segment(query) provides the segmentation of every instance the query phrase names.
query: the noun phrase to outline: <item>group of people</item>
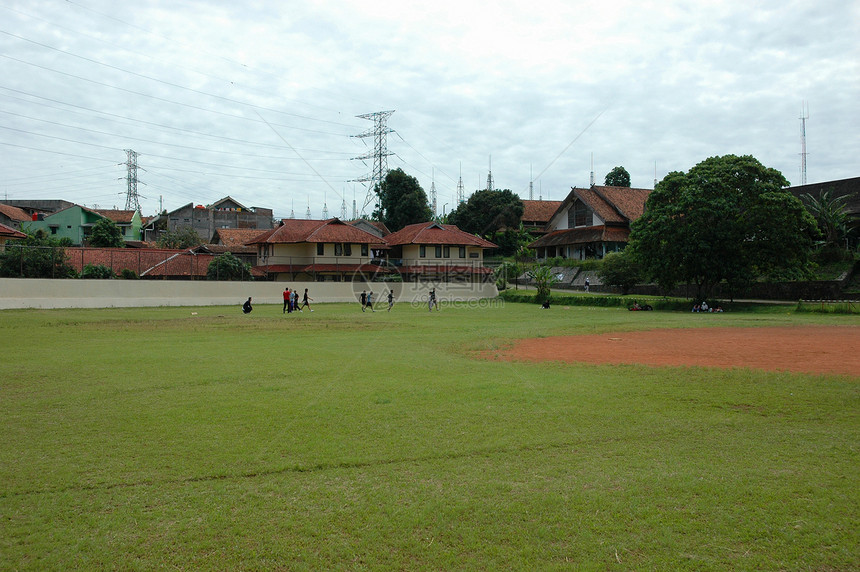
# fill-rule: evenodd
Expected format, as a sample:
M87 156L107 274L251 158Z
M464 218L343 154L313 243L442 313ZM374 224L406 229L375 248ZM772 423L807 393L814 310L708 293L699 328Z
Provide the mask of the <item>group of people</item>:
M372 312L376 312L373 306L374 295L373 291L368 292L364 289L359 297L362 312L365 312L369 308ZM387 296L388 306L387 311L391 310L394 304L394 296L393 292L390 288Z
M705 300L700 304L695 304L692 309L692 313L704 312L706 313L723 312L722 306L713 307L709 307L709 306Z
M289 287L286 287L283 293L283 313L291 313L294 311L303 312L302 308L307 307L312 313L313 311L308 303L314 299L309 297L307 288L304 289L304 293L300 304L298 292L295 290L290 291Z

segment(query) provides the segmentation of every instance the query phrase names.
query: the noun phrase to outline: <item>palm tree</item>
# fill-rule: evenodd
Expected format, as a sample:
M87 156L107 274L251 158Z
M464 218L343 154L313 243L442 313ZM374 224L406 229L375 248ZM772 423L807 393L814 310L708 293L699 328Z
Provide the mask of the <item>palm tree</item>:
M848 199L847 195L839 197L831 197L830 190L824 190L817 198L808 193L802 194L801 198L805 204L807 209L816 220L824 239L824 246L841 247L850 232L850 220L846 210L846 206Z

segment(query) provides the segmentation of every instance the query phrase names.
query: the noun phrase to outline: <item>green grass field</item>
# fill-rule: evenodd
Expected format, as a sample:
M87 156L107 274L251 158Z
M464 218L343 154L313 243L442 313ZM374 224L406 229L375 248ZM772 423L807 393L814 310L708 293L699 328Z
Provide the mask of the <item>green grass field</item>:
M438 314L401 304L391 312L361 313L356 305L317 305L314 313L283 316L279 306L259 306L246 317L236 307L0 311L0 569L433 570L860 570L860 378L697 368L508 363L476 359L478 350L496 349L516 338L663 327L834 324L860 326L860 316L797 314L785 307L719 315L582 307L544 311L524 303L446 306Z

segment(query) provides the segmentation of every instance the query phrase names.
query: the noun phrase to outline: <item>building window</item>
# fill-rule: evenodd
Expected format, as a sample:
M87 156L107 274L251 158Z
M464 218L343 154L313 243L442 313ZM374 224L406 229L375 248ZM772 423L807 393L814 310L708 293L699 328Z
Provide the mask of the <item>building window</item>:
M422 258L426 257L426 245L420 245L419 248L419 256Z
M318 256L323 256L325 252L325 244L323 243L317 243L317 247L316 251Z
M466 247L462 246L460 247L459 248L459 258L466 258Z
M591 226L593 223L593 212L581 201L577 200L571 207L568 213L568 224L569 228L572 228L586 226Z
M446 258L450 258L450 247L448 246L444 246L443 249L443 257Z
M345 256L351 256L351 245L350 243L346 243L345 245L344 243L344 252Z
M361 247L361 256L364 257L368 256L368 245L366 244L362 244Z
M334 252L335 256L342 256L343 254L343 247L342 243L335 243L334 246Z
M441 245L436 245L435 248L435 258L441 258L442 256L442 249Z
M56 235L59 227L53 226L50 227L51 233L52 235Z

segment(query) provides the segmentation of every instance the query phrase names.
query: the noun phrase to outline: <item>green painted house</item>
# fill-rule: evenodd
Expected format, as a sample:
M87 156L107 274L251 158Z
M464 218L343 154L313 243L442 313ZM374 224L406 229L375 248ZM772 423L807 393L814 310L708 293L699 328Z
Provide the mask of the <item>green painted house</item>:
M74 245L86 245L89 236L95 223L102 219L112 220L121 230L124 242L141 241L141 231L142 221L139 211L90 209L78 205L74 205L54 213L36 216L37 220L30 221L22 224L22 228L30 232L42 229L52 237L58 239L69 238Z

